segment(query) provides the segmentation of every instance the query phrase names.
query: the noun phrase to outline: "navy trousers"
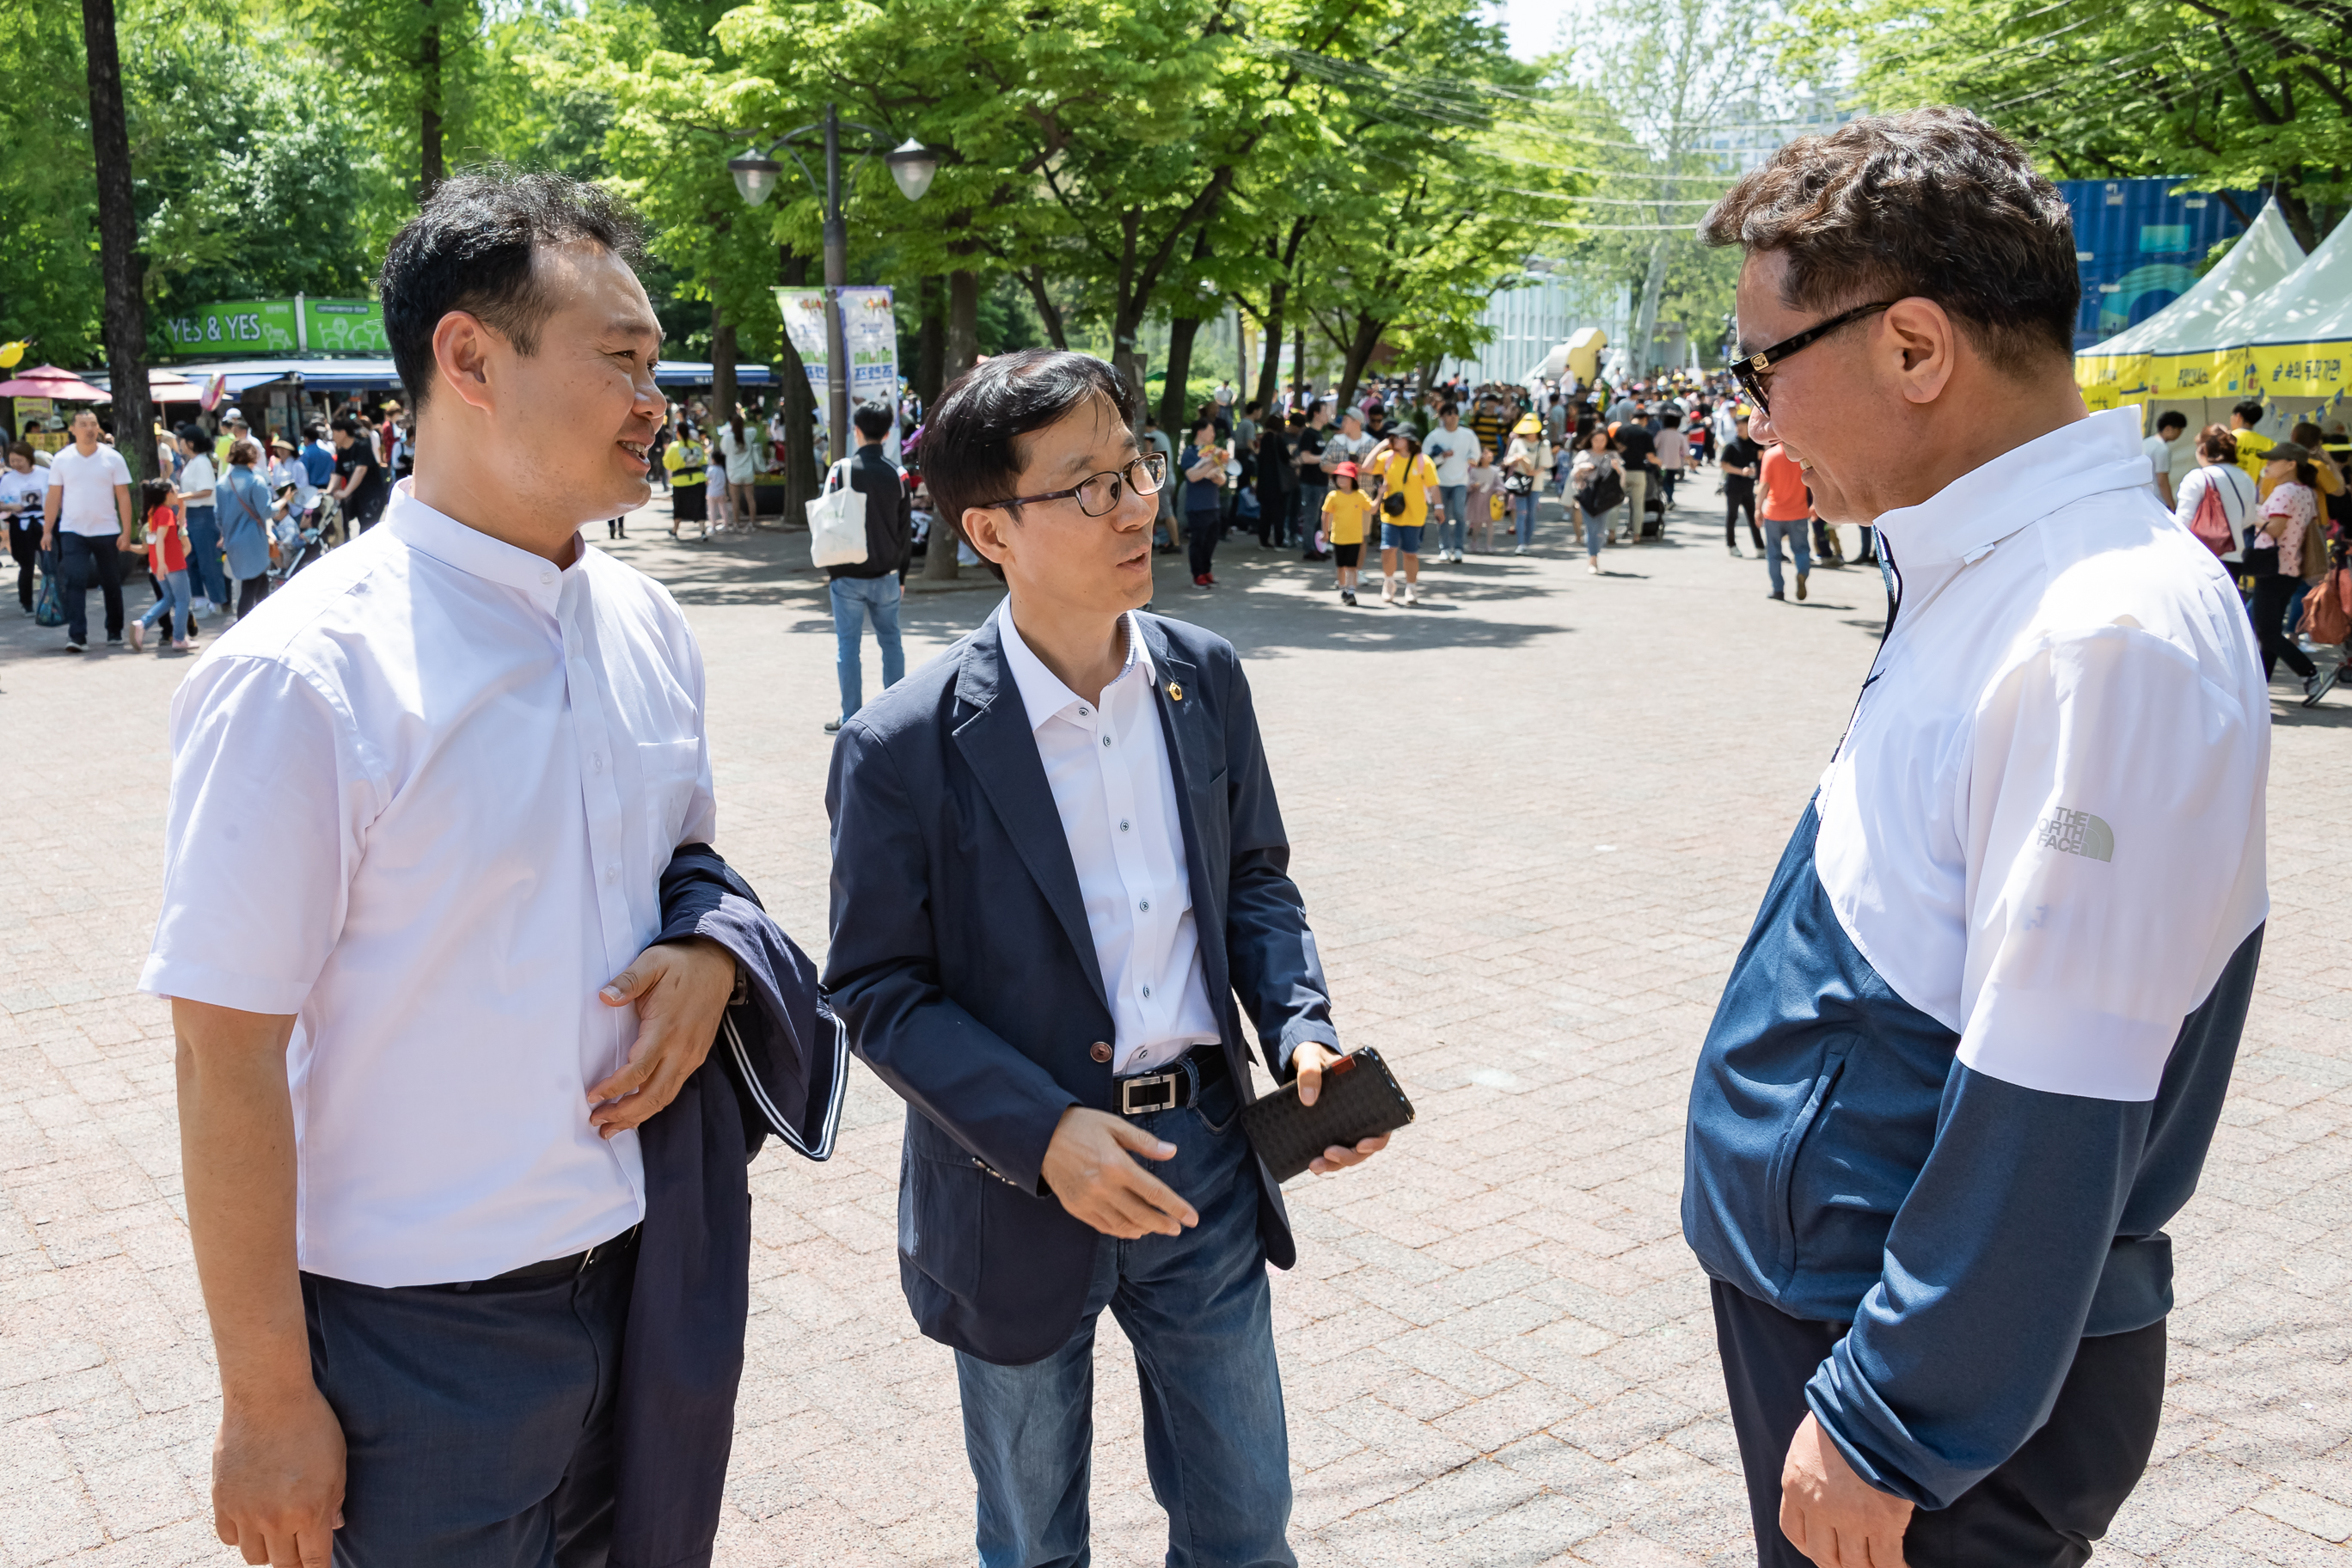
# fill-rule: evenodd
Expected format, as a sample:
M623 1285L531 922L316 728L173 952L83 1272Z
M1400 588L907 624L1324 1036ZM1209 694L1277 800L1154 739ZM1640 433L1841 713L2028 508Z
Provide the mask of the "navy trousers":
M1904 1540L1904 1557L1913 1568L2080 1568L2145 1470L2157 1434L2164 1386L2167 1325L2161 1321L2136 1331L2084 1339L2046 1423L2008 1460L1944 1510L1915 1511ZM1717 1340L1750 1502L1759 1568L1811 1568L1780 1528L1780 1479L1787 1450L1809 1410L1803 1388L1848 1326L1798 1319L1718 1280L1711 1283Z
M615 1471L613 1415L636 1253L634 1238L574 1274L538 1279L379 1289L305 1273L302 1283L315 1380L343 1428L348 1450L344 1525L336 1534L334 1561L343 1568L603 1568L612 1542Z

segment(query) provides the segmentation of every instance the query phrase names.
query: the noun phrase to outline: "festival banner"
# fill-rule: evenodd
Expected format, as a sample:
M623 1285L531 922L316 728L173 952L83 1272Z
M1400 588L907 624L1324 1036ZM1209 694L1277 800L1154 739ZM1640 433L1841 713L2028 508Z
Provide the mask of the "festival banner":
M893 292L888 286L848 286L839 290L848 364L848 398L853 409L863 401L877 401L893 409L894 427L886 449L895 461L899 455L900 432L896 428L898 375ZM773 289L787 336L803 363L822 424L829 408L828 349L822 288L777 288Z

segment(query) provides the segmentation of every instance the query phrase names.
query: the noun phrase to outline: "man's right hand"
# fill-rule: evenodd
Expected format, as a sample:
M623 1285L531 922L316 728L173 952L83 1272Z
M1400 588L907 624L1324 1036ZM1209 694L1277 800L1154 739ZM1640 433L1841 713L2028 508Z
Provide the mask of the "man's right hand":
M1048 1186L1069 1214L1100 1233L1132 1241L1146 1234L1180 1235L1181 1228L1197 1226L1199 1217L1193 1207L1129 1157L1130 1152L1159 1162L1172 1158L1178 1150L1122 1117L1073 1105L1062 1113L1045 1156L1041 1171Z
M268 1400L226 1399L215 1447L213 1500L218 1539L239 1549L246 1563L325 1568L332 1557L332 1531L341 1527L346 1469L345 1438L332 1410L314 1385L306 1384L299 1389Z

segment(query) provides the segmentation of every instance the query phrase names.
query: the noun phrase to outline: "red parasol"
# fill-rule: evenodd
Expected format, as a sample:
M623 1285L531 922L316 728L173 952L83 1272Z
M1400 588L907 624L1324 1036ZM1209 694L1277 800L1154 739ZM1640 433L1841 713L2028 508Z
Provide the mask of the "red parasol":
M45 397L72 402L93 403L106 401L109 395L70 373L50 365L42 365L0 384L0 396L23 397Z

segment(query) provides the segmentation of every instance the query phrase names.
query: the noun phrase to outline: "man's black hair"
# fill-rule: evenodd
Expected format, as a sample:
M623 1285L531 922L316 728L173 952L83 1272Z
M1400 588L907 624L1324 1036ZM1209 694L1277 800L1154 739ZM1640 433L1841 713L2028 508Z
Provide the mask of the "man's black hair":
M1013 494L1025 458L1022 440L1091 403L1104 406L1132 434L1139 425L1128 386L1105 361L1062 350L1032 349L993 357L973 367L947 389L927 426L923 445L923 478L934 498L936 512L960 531L965 510L999 504ZM989 561L988 568L1002 580L1002 569ZM1017 521L1019 508L1008 508Z
M2237 403L2231 410L2250 427L2259 423L2263 414L2263 405L2259 399L2249 399Z
M362 427L360 422L348 416L336 417L331 427L336 431L359 438L362 434Z
M1440 418L1448 414L1459 415L1458 406L1454 401L1448 399L1442 402L1439 408Z
M327 434L326 425L315 420L305 423L301 429L306 440L321 440Z
M872 440L880 440L887 437L895 423L894 412L887 405L869 400L858 405L852 415L852 423L858 433Z
M2167 410L2157 418L2155 427L2159 431L2168 427L2176 427L2185 430L2188 425L2187 416L2179 410Z
M587 239L635 266L643 259L643 232L635 216L600 186L553 174L496 170L453 176L442 182L391 243L378 281L386 338L413 408L421 411L434 387L433 334L447 313L461 310L475 315L527 356L537 353L539 331L556 305L534 279L533 256L538 246Z

